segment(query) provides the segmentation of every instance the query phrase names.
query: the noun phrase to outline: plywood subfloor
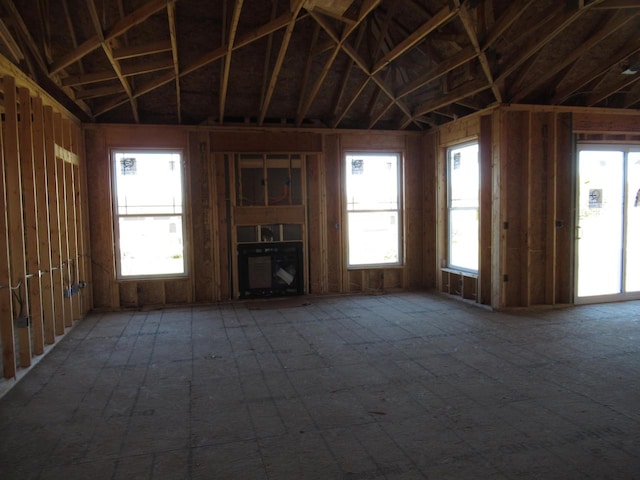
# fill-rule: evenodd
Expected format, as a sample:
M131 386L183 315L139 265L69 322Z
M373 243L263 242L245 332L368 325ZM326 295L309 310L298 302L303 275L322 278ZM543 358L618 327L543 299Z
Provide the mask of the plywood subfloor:
M2 479L415 479L431 478L536 479L635 478L640 470L640 302L511 313L493 313L437 294L402 293L385 295L313 298L311 304L297 308L254 310L242 303L144 312L93 314L76 326L34 369L0 400L0 470Z

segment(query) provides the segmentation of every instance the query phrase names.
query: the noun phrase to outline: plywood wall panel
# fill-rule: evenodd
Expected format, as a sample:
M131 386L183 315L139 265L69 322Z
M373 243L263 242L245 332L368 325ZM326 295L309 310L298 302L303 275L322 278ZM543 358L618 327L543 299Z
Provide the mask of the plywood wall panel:
M341 148L343 152L356 151L354 152L371 151L403 151L405 148L405 135L378 133L372 132L370 133L346 133L340 135Z
M436 248L438 231L437 198L437 190L438 186L436 165L437 159L437 147L438 136L434 133L428 133L422 139L422 143L421 147L423 158L423 178L422 201L423 206L422 235L422 285L426 288L436 288L438 281L438 276L439 266L437 260Z
M310 132L289 131L285 132L271 131L254 131L250 130L240 131L219 130L211 132L211 147L213 152L256 153L271 152L290 153L288 152L313 153L322 151L322 135Z
M189 175L190 183L189 187L192 224L192 241L191 264L193 269L194 297L197 302L210 302L214 300L214 251L212 225L213 196L211 192L216 190L211 183L210 167L212 162L209 156L208 135L204 132L194 132L189 135Z
M115 271L113 228L111 213L111 175L105 134L104 130L86 129L85 134L87 165L87 182L90 187L87 192L88 202L88 207L90 214L90 230L93 304L95 308L113 308L119 306L113 302Z
M176 279L174 280L166 280L164 289L165 293L165 303L170 305L187 304L192 302L191 297L192 286L189 279Z
M326 179L323 162L321 155L307 155L307 175L309 203L308 208L309 215L308 222L309 278L309 293L327 293L328 289L327 266L327 259L328 255L326 233L326 197L325 193Z
M67 173L65 169L65 160L61 157L57 156L55 164L57 184L60 246L60 255L61 259L60 268L62 275L63 301L64 317L64 327L70 327L73 323L73 313L72 302L69 294L71 286L70 282L71 274L71 269L69 251L69 228L67 214ZM64 147L64 120L58 111L54 115L55 144Z
M33 140L35 184L37 195L37 213L41 290L42 310L45 344L53 344L55 340L54 319L55 314L54 307L53 284L51 253L49 222L47 171L47 161L45 152L44 127L44 113L42 100L36 96L33 100Z
M424 218L423 203L425 154L422 150L421 137L406 137L406 142L403 149L405 153L403 174L404 184L404 244L405 250L404 254L403 283L406 288L414 289L423 287L422 275L423 255L423 226Z
M604 113L599 113L593 110L581 111L578 108L574 114L564 113L559 115L572 115L572 121L573 125L572 129L574 133L592 133L615 134L637 134L640 130L640 115L632 112L616 114L610 112Z
M6 181L4 173L5 166L4 151L4 135L0 127L0 342L2 354L2 369L4 378L11 378L15 377L17 368L14 339L14 330L9 253L9 245L6 196Z
M480 116L472 116L463 118L457 121L448 123L439 128L438 131L440 142L440 146L445 147L461 143L478 138L480 134Z
M24 231L26 258L27 286L31 334L33 341L33 352L38 355L44 353L44 331L41 294L38 227L37 208L37 200L35 182L32 127L32 115L30 91L26 88L19 88L19 112L20 116L19 129L20 160L24 214Z
M142 306L158 306L166 304L165 287L165 280L150 280L137 283L138 303Z
M492 267L491 255L492 245L492 207L491 203L492 199L492 137L493 133L492 128L493 123L490 115L480 116L479 155L480 183L479 214L479 263L478 282L476 294L476 302L490 306L491 302L491 289Z
M139 305L138 300L138 291L137 293L138 286L137 282L134 281L130 282L119 282L117 286L119 293L119 306L127 308L128 307L136 307Z
M556 198L555 217L552 221L556 227L555 252L555 296L554 303L571 303L573 299L573 259L574 223L573 208L575 192L575 155L573 150L572 113L561 113L557 115L556 126L556 191Z
M22 181L18 126L18 101L15 80L7 75L3 80L4 103L3 140L7 222L9 253L9 285L12 290L12 317L14 321L21 317L29 316L29 311L24 230ZM20 347L24 350L18 353L21 360L21 366L29 366L31 355L31 347L30 342L24 342L24 334L29 332L28 327L20 331L21 340ZM28 352L23 351L28 348Z
M65 334L65 316L63 292L64 267L69 265L73 250L69 245L63 255L60 239L71 231L77 235L74 215L68 216L76 194L65 190L65 181L73 185L71 167L68 175L56 160L56 152L66 159L74 161L77 169L81 168L83 157L60 147L64 144L70 149L73 145L72 133L78 126L75 119L32 83L22 78L15 78L5 72L2 79L3 109L0 149L2 160L0 168L1 184L0 206L2 213L0 221L0 338L3 354L3 375L7 378L15 377L19 372L18 368L31 367L33 358L45 353L45 344L54 344L57 335Z
M328 292L341 292L350 290L343 290L343 253L342 231L345 226L342 217L342 168L340 140L339 135L327 135L325 139L324 154L327 206L326 230L327 242L327 264Z
M229 189L227 185L228 171L230 167L229 160L226 155L220 154L215 154L214 159L212 175L215 180L215 191L216 207L213 212L214 216L214 252L215 263L217 267L216 274L216 300L230 299L232 294L231 263L229 242L230 234L229 216L230 208L228 193Z
M555 114L547 112L532 112L530 119L530 149L528 165L527 206L527 263L528 305L537 305L545 303L546 284L548 280L546 275L547 269L546 261L547 251L547 235L549 202L554 200L548 191L549 165L549 159L555 156L553 137L555 118Z
M518 306L522 304L528 291L526 269L522 269L526 264L526 247L527 225L526 216L527 194L529 145L528 139L529 127L529 112L507 111L504 118L506 149L506 156L501 160L507 162L506 178L502 185L506 195L506 221L508 222L506 230L507 268L508 281L505 281L507 306Z

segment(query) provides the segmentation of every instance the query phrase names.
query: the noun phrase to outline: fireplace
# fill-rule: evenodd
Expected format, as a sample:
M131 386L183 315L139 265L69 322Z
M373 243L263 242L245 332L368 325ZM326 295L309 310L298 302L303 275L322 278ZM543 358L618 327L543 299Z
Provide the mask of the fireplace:
M304 294L302 242L264 242L262 243L247 243L238 245L238 281L240 298L248 298L271 297Z

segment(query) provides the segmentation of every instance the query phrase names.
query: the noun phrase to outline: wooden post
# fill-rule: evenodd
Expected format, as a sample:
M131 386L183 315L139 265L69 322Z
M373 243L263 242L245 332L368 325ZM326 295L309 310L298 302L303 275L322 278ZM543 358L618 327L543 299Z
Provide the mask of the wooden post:
M67 218L68 237L69 251L70 287L72 295L71 300L73 316L74 321L80 319L80 296L77 288L79 280L78 275L77 235L76 213L75 209L74 180L74 171L73 164L65 162L64 166L65 170L66 187L65 190Z
M40 356L44 351L44 342L40 273L39 235L38 237L37 199L35 183L32 125L31 98L29 89L23 87L19 89L20 110L20 157L21 161L26 249L26 269L28 276L29 307L31 331L33 338L34 353Z
M3 80L5 117L4 130L4 156L5 170L7 224L9 243L10 284L13 290L13 315L14 321L20 318L28 317L29 313L26 278L26 265L24 235L23 208L20 156L18 141L18 117L15 79L6 75ZM19 331L19 339L21 366L25 367L30 365L31 351L31 344L29 336L29 329L22 327Z
M213 277L219 279L216 290L217 300L228 299L232 298L232 287L229 274L231 268L228 235L229 237L230 220L229 216L230 206L228 203L226 180L228 174L227 171L232 165L231 155L214 154L214 162L211 174L215 182L216 205L218 206L217 213L214 217L216 243L214 243L214 261L217 266L217 277ZM222 275L226 272L226 276Z
M189 136L189 173L190 185L189 192L193 201L189 202L192 221L192 248L189 254L192 276L192 288L196 301L205 302L214 300L214 265L213 256L214 252L211 237L213 227L211 217L212 206L211 187L209 171L209 162L207 143L207 133L193 132Z
M45 153L44 126L44 113L41 97L33 97L33 113L34 117L33 128L33 142L34 164L35 183L37 203L37 216L39 248L42 313L44 328L44 340L46 344L53 344L55 340L54 319L54 306L53 287L51 267L51 240L49 228L49 201L47 181L47 165Z
M44 108L45 118L45 144L49 208L51 257L52 266L51 266L53 281L53 290L55 310L54 316L55 332L56 335L63 335L65 330L65 318L64 303L62 259L61 254L59 201L57 170L56 166L54 116L52 108L48 106Z
M71 273L69 250L69 240L68 236L69 232L67 222L67 210L66 195L67 183L64 158L57 157L55 161L57 179L58 183L58 194L60 250L63 292L64 326L69 328L73 323L73 315L72 304L70 296L71 284L70 277ZM54 128L55 132L54 137L56 145L63 146L64 133L64 123L61 114L57 112L54 115Z
M491 291L492 269L491 255L492 249L492 235L491 230L492 224L491 215L492 207L491 203L492 195L492 119L490 115L483 115L480 120L480 135L479 139L480 155L480 212L479 216L480 220L480 260L478 276L477 299L478 303L485 304L491 304Z
M10 287L11 281L10 273L7 219L5 174L4 161L4 154L2 128L0 128L0 185L1 189L0 202L0 342L2 350L2 360L3 374L4 378L11 378L15 377L16 371L16 364L14 340L14 332L11 291Z
M503 188L507 172L507 161L503 157L506 153L504 134L504 111L497 110L493 113L492 132L492 210L491 216L492 220L492 249L491 306L495 308L501 308L505 306L505 278L507 274L505 270L506 244L506 189Z

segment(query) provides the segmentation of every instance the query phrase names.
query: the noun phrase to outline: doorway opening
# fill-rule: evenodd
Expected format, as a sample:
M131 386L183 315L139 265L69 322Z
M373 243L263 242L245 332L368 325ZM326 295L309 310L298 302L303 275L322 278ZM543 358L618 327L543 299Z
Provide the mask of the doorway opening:
M635 146L590 145L584 144L578 146L576 264L576 303L590 303L640 298L640 148Z

